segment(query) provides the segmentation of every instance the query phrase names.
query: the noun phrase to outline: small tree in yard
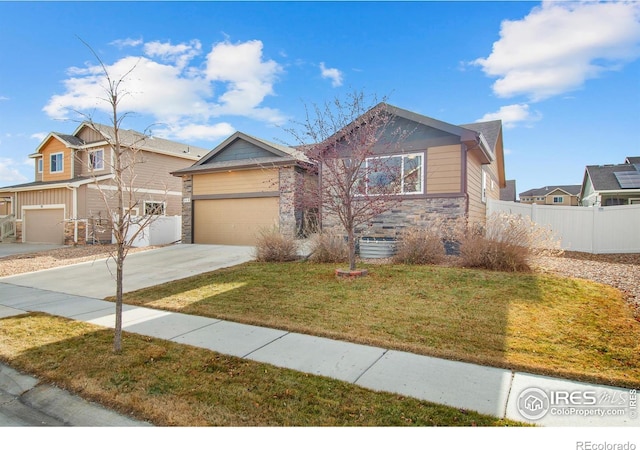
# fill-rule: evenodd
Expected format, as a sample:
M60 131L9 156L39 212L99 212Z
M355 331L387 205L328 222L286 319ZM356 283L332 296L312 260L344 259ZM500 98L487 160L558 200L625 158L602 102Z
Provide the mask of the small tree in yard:
M324 222L328 215L338 221L346 234L349 251L349 270L355 270L356 229L400 202L398 195L400 185L403 181L398 169L386 155L402 153L402 145L408 134L395 125L395 117L390 108L384 103L369 102L363 93L353 92L344 101L338 98L321 106L306 107L306 120L297 123L298 128L286 130L298 141L299 148L312 163L307 170L317 173L318 183L309 189L309 183L303 194L299 197L304 209L319 211Z
M122 99L126 94L122 89L122 85L135 68L135 66L119 78L113 78L105 65L94 50L84 42L98 61L103 75L105 97L101 99L109 106L110 126L106 137L113 155L110 161L102 161L106 168L110 164L112 177L107 184L94 175L95 184L102 198L111 225L110 230L116 245L115 254L111 255L116 263L115 328L113 350L118 354L122 349L122 320L124 263L129 250L135 241L151 224L158 216L158 211L143 211L143 215L136 219L134 228L132 212L139 207L142 199L134 185L136 178L136 165L143 161L140 149L146 137L145 135L127 132L128 140L123 142L122 124L128 113L119 113L119 106ZM163 203L166 199L167 187L164 186L164 196L160 202L156 196L157 203ZM90 125L98 129L90 117L83 114L87 119Z

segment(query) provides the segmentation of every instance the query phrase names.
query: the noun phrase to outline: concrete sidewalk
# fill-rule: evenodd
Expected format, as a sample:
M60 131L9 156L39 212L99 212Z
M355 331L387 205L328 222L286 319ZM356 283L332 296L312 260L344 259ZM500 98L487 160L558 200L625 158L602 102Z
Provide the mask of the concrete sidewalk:
M375 390L386 391L487 414L547 426L640 426L637 408L629 398L634 394L627 389L581 383L466 363L452 361L266 328L201 317L125 305L123 315L123 330L130 332L200 347L227 354L345 381ZM112 328L115 322L112 303L89 297L59 293L35 288L8 284L0 281L0 318L32 311L39 311ZM572 393L571 402L563 396L558 404L556 393Z

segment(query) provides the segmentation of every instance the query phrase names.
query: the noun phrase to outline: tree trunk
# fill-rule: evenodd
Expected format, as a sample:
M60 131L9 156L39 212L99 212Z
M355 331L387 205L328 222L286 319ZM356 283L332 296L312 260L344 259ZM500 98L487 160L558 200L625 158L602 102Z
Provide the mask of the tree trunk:
M113 348L115 353L120 353L122 349L122 317L123 295L123 277L124 255L124 246L122 243L118 243L116 262L116 314L115 312L116 319L115 323L114 346Z
M356 268L356 258L355 253L355 249L356 251L354 231L351 227L348 231L348 237L349 259L349 270L354 271Z

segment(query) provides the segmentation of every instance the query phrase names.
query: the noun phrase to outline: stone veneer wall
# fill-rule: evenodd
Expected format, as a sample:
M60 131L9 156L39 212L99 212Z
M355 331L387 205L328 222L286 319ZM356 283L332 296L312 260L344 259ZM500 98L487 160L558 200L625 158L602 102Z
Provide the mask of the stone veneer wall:
M64 222L64 245L87 245L87 220L70 220ZM78 230L77 233L77 242L75 239L75 227L76 221Z
M466 213L466 197L456 197L426 198L404 200L393 208L386 212L381 214L367 224L356 228L356 234L360 236L385 237L397 237L407 227L428 227L432 221L446 219L453 219L464 217ZM340 234L344 232L337 218L325 215L323 219L323 230Z
M193 179L191 175L181 177L183 178L182 190L182 231L181 235L183 244L189 244L193 243L192 228L192 195Z
M291 237L297 237L299 222L302 218L300 201L298 192L303 181L304 174L300 170L295 167L284 167L279 170L279 188L280 192L279 209L279 230L283 235Z

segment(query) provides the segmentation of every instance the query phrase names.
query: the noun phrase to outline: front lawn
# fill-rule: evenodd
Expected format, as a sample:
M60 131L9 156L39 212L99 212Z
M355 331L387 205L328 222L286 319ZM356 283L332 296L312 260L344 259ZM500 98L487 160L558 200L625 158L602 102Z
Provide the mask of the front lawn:
M387 393L376 392L343 382L216 353L208 350L128 333L124 334L122 354L113 354L113 331L89 324L42 314L31 314L0 319L0 359L21 370L111 408L161 426L513 426L521 423Z
M332 274L335 266L300 262L280 264L253 262L126 294L125 303L270 327L494 366L627 387L640 387L640 325L617 289L586 281L535 274L515 274L433 266L382 265L369 267L370 276L353 280L339 280Z

